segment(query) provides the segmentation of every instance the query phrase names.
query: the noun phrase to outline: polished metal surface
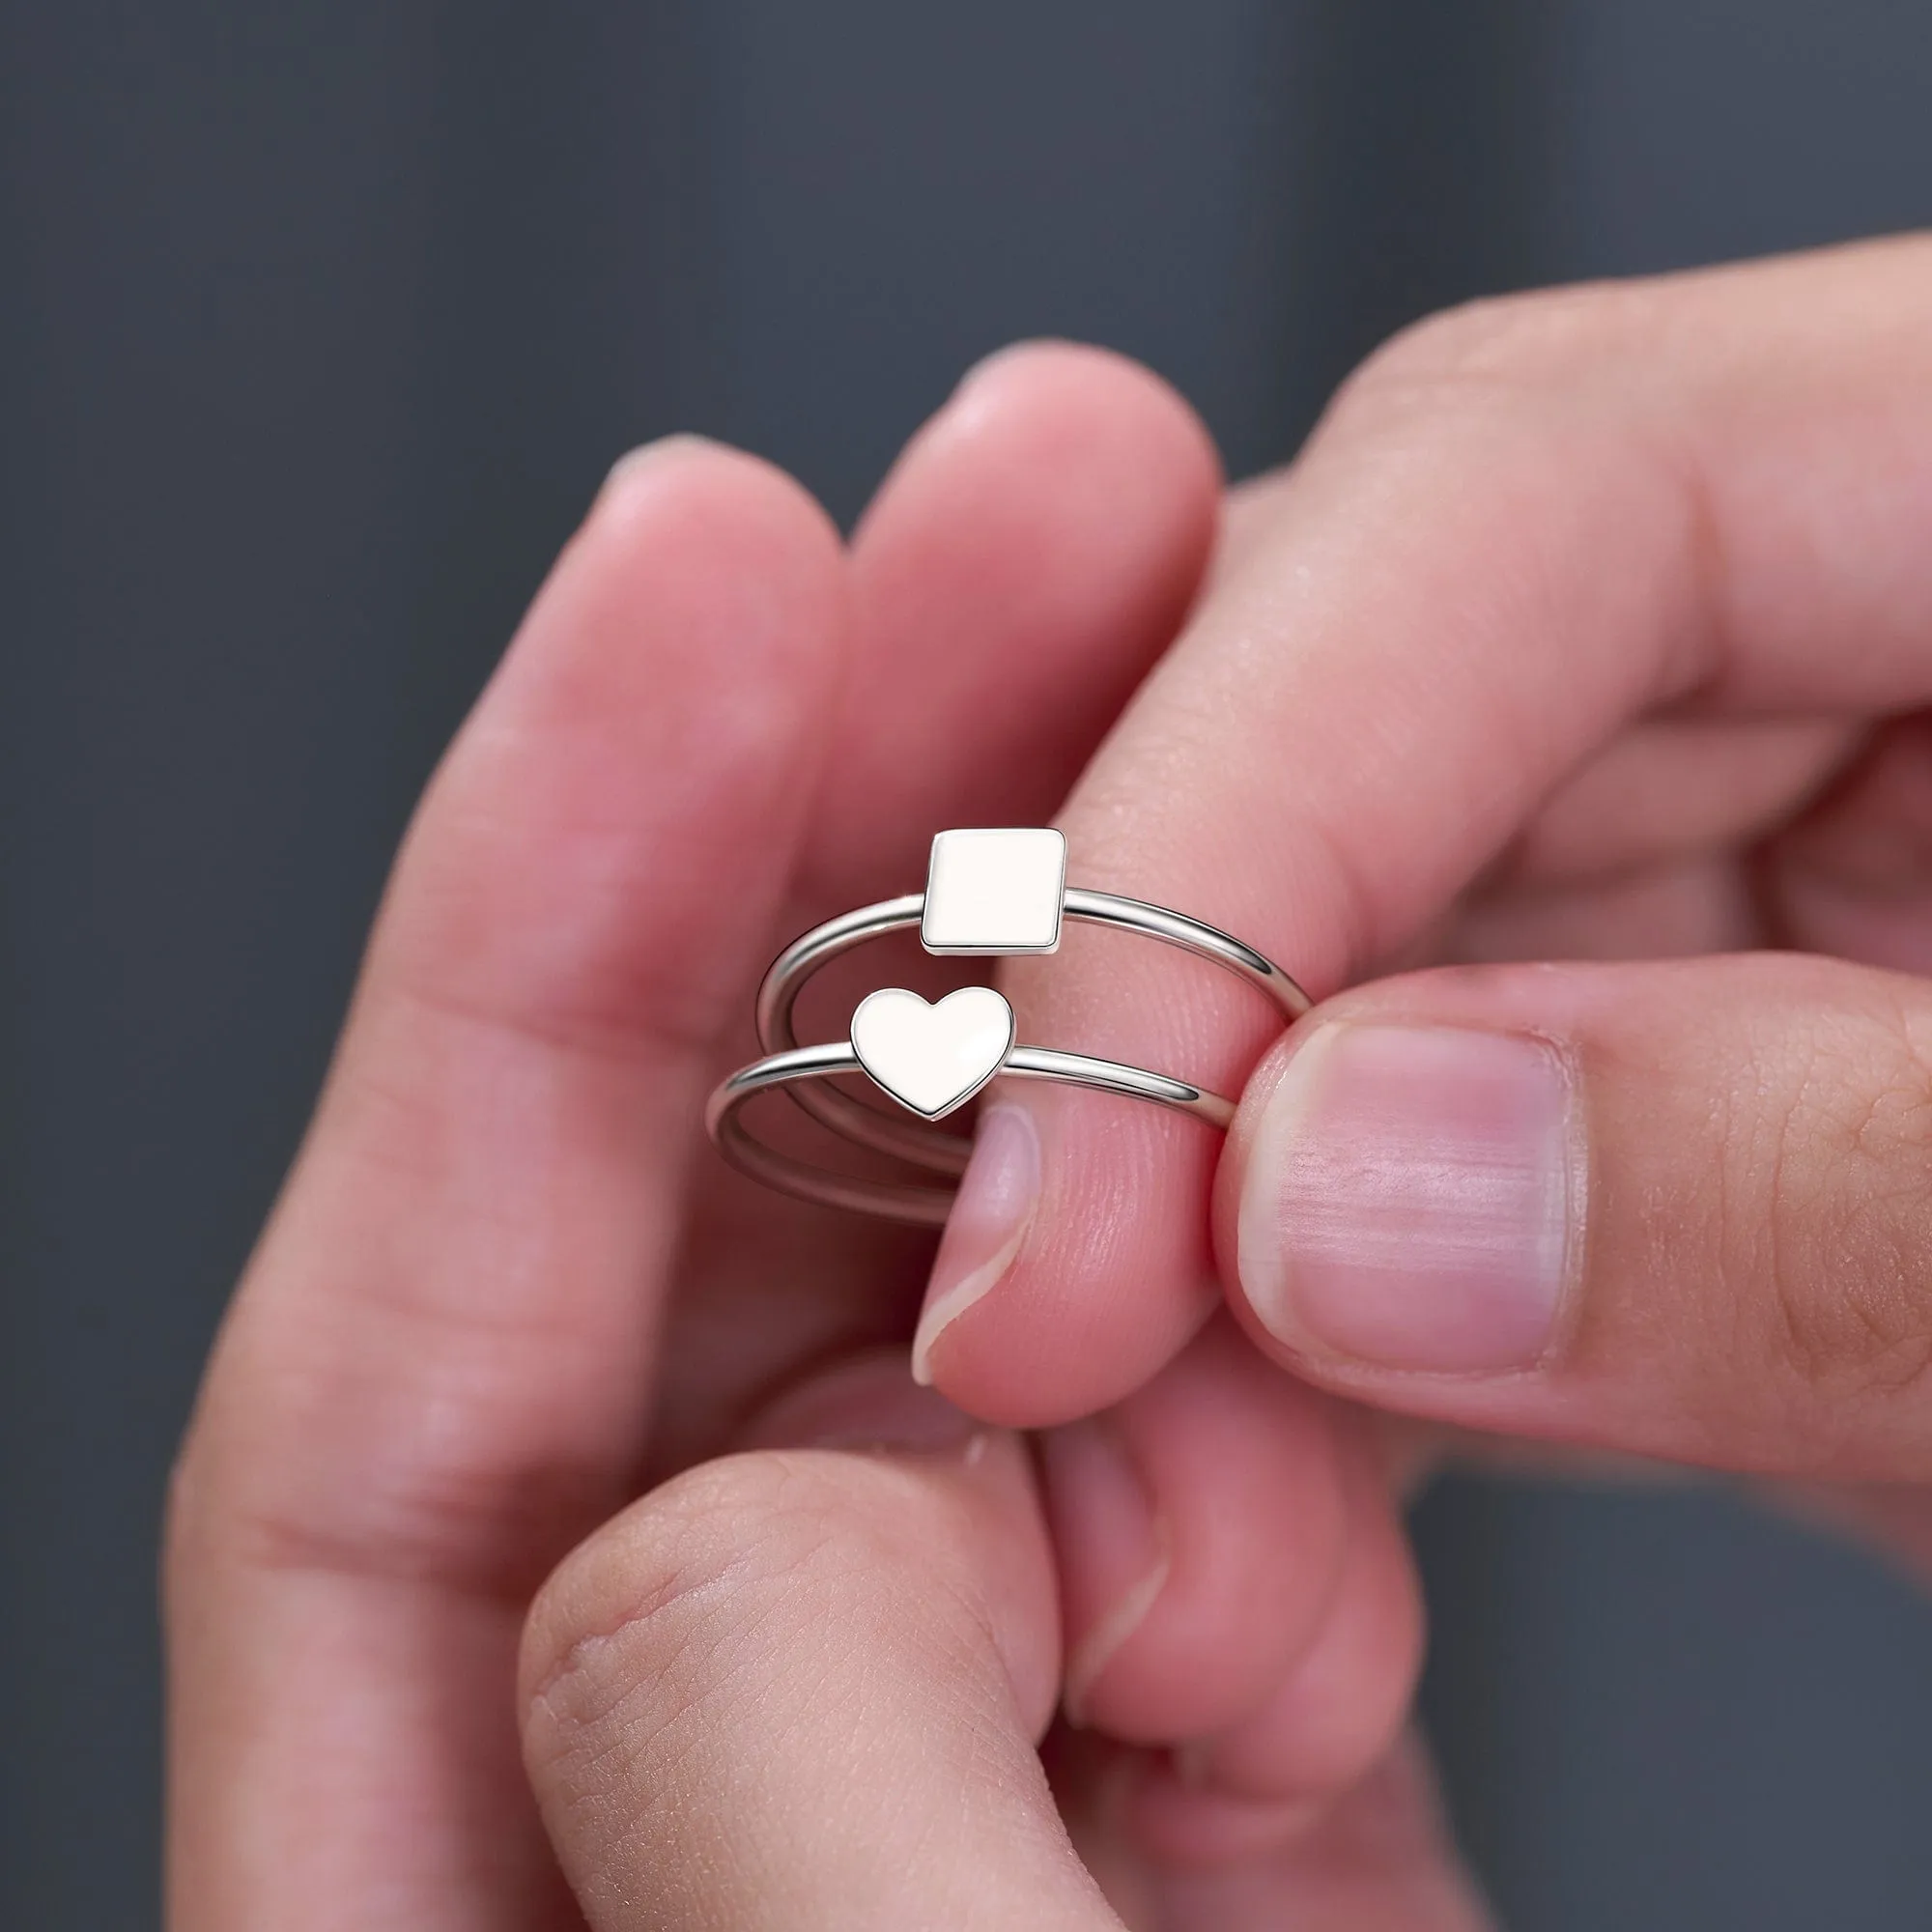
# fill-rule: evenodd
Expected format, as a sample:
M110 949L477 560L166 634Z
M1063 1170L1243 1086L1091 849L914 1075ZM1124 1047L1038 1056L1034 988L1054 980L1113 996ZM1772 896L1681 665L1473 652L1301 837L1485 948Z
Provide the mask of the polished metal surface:
M1258 989L1290 1020L1299 1017L1312 1003L1292 978L1253 947L1203 922L1134 898L1068 887L1063 896L1063 918L1151 937L1229 970ZM756 996L756 1025L760 1044L767 1053L782 1053L798 1045L793 1014L807 981L827 963L869 940L923 925L924 895L912 894L858 909L822 923L789 944L767 972ZM960 1175L971 1152L971 1139L917 1120L891 1116L835 1090L795 1089L790 1097L809 1114L854 1144L908 1160L938 1174Z
M826 922L788 945L767 972L756 997L756 1027L766 1057L722 1083L707 1108L707 1127L727 1160L752 1177L804 1198L924 1224L942 1223L952 1194L949 1188L844 1176L788 1155L750 1136L737 1115L752 1094L777 1087L812 1118L854 1144L952 1179L963 1174L972 1141L933 1125L1001 1074L1057 1080L1173 1107L1222 1129L1233 1120L1234 1103L1186 1081L1094 1057L1014 1044L1013 1011L1002 994L984 985L959 988L933 1004L903 988L881 988L860 1003L846 1042L800 1047L794 1010L805 984L823 965L873 938L918 926L927 952L990 955L1054 951L1064 918L1148 936L1221 966L1257 988L1291 1021L1309 1009L1311 1000L1288 975L1255 949L1206 923L1142 900L1065 886L1065 840L1058 832L1005 828L943 831L933 841L927 891L877 903ZM904 1111L891 1116L820 1082L861 1071Z
M933 838L921 923L921 945L933 954L991 956L1054 952L1059 946L1066 858L1065 838L1058 830L1003 828L948 830Z
M829 1042L775 1053L732 1074L714 1091L706 1109L706 1128L725 1158L740 1171L768 1185L808 1200L917 1225L943 1226L953 1197L951 1187L841 1175L781 1151L750 1135L740 1118L742 1108L756 1094L774 1089L791 1090L840 1075L867 1071L851 1042ZM1012 1047L995 1072L1003 1076L1056 1080L1170 1107L1224 1131L1234 1117L1234 1104L1188 1082L1096 1058L1040 1048Z
M999 1070L1015 1043L1015 1018L1009 1003L994 988L969 984L931 1004L916 993L900 988L883 988L867 996L854 1012L850 1042L862 1067L883 1092L927 1121L938 1121L973 1097Z
M1015 1044L1011 1006L993 988L969 985L933 1004L903 988L881 988L860 1003L846 1042L800 1047L793 1016L803 986L824 964L870 939L918 926L925 949L934 953L990 955L1053 952L1065 918L1149 936L1222 966L1264 993L1290 1021L1309 1009L1310 999L1287 974L1255 949L1206 923L1145 901L1065 886L1065 839L1057 831L998 828L951 830L934 837L926 892L876 903L827 922L791 942L768 970L757 994L756 1027L766 1057L724 1081L707 1107L707 1130L730 1163L758 1180L808 1199L926 1225L943 1223L953 1190L921 1183L845 1176L783 1152L750 1136L737 1116L746 1099L768 1089L782 1089L802 1110L850 1142L952 1179L963 1174L972 1141L933 1125L1000 1075L1053 1079L1177 1108L1222 1129L1233 1120L1234 1103L1183 1080L1093 1057ZM860 1071L913 1118L888 1115L819 1082Z

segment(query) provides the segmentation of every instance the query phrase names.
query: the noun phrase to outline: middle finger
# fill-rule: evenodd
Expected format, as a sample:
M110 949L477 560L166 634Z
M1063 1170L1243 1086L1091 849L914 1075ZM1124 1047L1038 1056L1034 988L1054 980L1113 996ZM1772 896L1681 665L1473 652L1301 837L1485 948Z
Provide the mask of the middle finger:
M910 445L862 522L852 546L857 636L821 789L811 807L791 906L772 948L827 915L919 885L931 834L949 824L1026 822L1049 812L1148 667L1171 639L1205 567L1217 515L1218 474L1210 443L1184 402L1150 373L1105 352L1043 343L1007 351L979 367ZM780 1199L708 1160L666 1355L677 1371L665 1386L652 1464L668 1471L711 1452L770 1387L832 1351L906 1338L931 1246L929 1236ZM851 963L876 985L900 970L882 948ZM755 1052L747 987L740 1053Z

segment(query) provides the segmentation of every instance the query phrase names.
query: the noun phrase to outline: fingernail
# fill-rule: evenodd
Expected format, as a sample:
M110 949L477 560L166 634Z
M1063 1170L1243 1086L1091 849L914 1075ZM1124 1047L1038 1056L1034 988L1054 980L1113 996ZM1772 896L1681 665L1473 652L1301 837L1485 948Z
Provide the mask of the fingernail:
M983 1431L980 1424L932 1390L916 1386L906 1377L902 1358L890 1354L868 1356L813 1378L809 1384L779 1399L741 1438L739 1446L749 1448L834 1448L855 1450L949 1451L963 1447Z
M1237 1266L1241 1287L1260 1321L1282 1340L1389 1369L1444 1373L1502 1372L1533 1365L1548 1349L1577 1247L1583 1191L1574 1075L1558 1051L1538 1039L1471 1030L1337 1022L1320 1029L1294 1055L1267 1104L1251 1151L1238 1209Z
M1068 1721L1084 1724L1090 1692L1103 1671L1149 1614L1166 1583L1171 1566L1169 1537L1144 1478L1115 1422L1095 1416L1047 1432L1039 1439L1039 1457L1049 1520L1061 1560L1070 1637L1062 1697Z
M924 1304L912 1347L912 1378L923 1386L932 1381L932 1350L945 1330L994 1287L1015 1259L1037 1208L1040 1187L1040 1163L1037 1137L1031 1116L1017 1106L994 1105L981 1115L972 1154L935 1259Z

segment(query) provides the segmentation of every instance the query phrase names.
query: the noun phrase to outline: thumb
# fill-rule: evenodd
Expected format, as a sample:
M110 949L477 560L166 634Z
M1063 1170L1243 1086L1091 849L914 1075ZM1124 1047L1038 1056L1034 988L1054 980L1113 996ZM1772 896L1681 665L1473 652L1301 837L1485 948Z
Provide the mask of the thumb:
M1378 983L1333 1001L1290 1035L1254 1078L1224 1162L1217 1216L1220 1248L1242 1320L1272 1355L1313 1378L1379 1406L1468 1425L1764 1473L1915 1482L1932 1473L1932 988L1919 980L1810 957L1759 954L1644 965L1508 967L1429 973Z
M1049 1552L1021 1439L984 1429L907 1379L898 1356L842 1369L767 1418L758 1438L819 1444L743 1453L697 1468L642 1499L571 1556L540 1596L526 1634L526 1759L557 1854L594 1932L678 1925L781 1932L1030 1925L1045 1932L1121 1932L1065 1833L1035 1748L1057 1693L1060 1638Z

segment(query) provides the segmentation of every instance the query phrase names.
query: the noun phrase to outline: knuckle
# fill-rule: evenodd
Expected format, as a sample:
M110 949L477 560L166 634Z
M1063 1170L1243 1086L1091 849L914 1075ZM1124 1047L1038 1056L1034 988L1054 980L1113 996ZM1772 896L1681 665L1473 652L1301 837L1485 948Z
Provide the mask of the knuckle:
M1776 1121L1771 1208L1765 1233L1776 1350L1803 1384L1833 1400L1893 1396L1922 1384L1932 1365L1932 1034L1908 1014L1867 1017L1823 1030Z
M454 1424L435 1433L375 1420L351 1435L329 1431L326 1460L309 1451L314 1411L288 1398L272 1414L256 1402L205 1404L178 1454L168 1489L163 1544L171 1564L213 1557L263 1573L310 1573L431 1584L522 1605L573 1535L601 1513L605 1478L588 1459L566 1454L539 1460L509 1436L496 1443Z
M727 1620L731 1605L744 1613L778 1577L803 1576L813 1562L825 1527L809 1507L786 1493L788 1483L773 1459L735 1457L690 1471L652 1492L576 1549L538 1592L527 1621L526 1646L541 1693L566 1677L589 1682L608 1673L621 1656L623 1675L640 1671L656 1678L700 1670L704 1633Z
M539 1593L526 1626L524 1657L525 1701L550 1741L544 1754L562 1755L620 1728L628 1750L675 1760L705 1735L727 1736L745 1722L773 1722L776 1706L812 1695L814 1678L836 1668L838 1649L861 1631L879 1636L902 1623L909 1601L923 1605L921 1643L946 1642L930 1612L949 1602L945 1590L907 1591L904 1581L935 1529L894 1469L806 1454L767 1452L724 1458L680 1476L642 1500L572 1555Z
M1330 409L1330 422L1338 424L1425 412L1456 415L1547 397L1551 390L1574 387L1607 358L1621 358L1648 330L1656 299L1640 285L1604 284L1485 298L1435 313L1402 329L1372 354L1345 383Z

